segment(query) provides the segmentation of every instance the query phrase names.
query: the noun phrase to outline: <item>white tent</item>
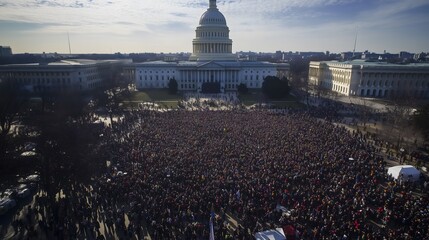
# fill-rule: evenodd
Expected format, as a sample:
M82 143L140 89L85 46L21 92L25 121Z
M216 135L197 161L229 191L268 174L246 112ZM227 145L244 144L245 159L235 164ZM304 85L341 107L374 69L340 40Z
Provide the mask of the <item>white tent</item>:
M388 168L388 175L392 176L395 179L397 179L405 181L411 181L416 182L414 181L419 181L421 172L414 167L415 166L407 165L398 165L400 166L396 166Z
M286 240L286 238L284 232L282 228L279 228L275 229L256 233L255 235L255 239L258 240Z

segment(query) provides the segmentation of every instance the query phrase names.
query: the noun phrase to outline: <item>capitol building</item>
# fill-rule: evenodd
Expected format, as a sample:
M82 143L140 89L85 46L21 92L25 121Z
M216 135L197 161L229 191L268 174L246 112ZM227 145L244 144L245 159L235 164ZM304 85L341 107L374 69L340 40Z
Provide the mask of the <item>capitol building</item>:
M209 8L202 15L199 21L199 25L196 29L196 35L192 42L193 48L193 52L188 61L180 61L176 62L164 61L160 61L137 63L131 65L126 69L126 73L135 83L137 89L141 90L151 88L167 88L170 80L175 79L178 84L178 89L184 91L196 91L201 92L204 83L216 83L221 92L237 90L238 84L244 84L250 89L254 89L261 88L264 78L268 76L276 76L280 77L287 76L289 68L289 64L278 64L266 62L254 61L239 61L237 55L233 53L233 42L230 38L230 31L225 17L219 10L215 0L209 0Z
M345 62L331 61L323 61L319 62L315 61L310 62L309 71L309 83L314 86L318 86L345 96L354 96L376 98L395 98L400 97L429 98L429 65L424 63L400 64L395 64L383 62L371 62L359 60Z

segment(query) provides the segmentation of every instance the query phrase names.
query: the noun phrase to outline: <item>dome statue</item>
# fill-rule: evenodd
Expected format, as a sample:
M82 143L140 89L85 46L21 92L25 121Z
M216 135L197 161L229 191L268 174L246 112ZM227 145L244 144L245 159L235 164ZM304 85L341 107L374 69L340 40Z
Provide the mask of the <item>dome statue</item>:
M196 37L193 41L193 53L190 58L191 61L210 61L214 60L219 61L233 61L237 60L236 56L232 52L232 41L229 37L229 29L226 20L224 16L217 7L216 0L209 0L209 8L202 15L199 22L199 25L196 30Z
M200 26L205 25L222 25L226 26L226 20L224 16L218 9L216 5L216 0L211 0L210 2L210 6L206 12L202 15L199 22Z

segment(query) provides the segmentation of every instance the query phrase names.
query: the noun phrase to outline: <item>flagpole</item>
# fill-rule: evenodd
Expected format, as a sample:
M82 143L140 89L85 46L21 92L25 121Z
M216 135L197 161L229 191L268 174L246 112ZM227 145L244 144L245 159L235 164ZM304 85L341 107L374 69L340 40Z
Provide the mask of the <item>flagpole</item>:
M214 240L215 239L214 236L214 232L213 221L211 217L210 220L210 235L209 240Z
M210 233L209 240L215 240L214 233L213 221L215 216L214 210L212 205L211 211L210 218Z

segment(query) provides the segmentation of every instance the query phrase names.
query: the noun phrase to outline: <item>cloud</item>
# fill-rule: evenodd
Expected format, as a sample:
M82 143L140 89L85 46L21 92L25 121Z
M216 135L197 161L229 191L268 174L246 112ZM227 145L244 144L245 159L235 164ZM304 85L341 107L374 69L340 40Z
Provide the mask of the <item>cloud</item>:
M0 20L0 30L3 32L8 31L17 32L28 31L36 29L40 29L45 27L45 25L37 23L33 23L14 21Z
M171 15L178 17L187 17L188 15L188 14L180 12L172 12Z
M22 0L3 0L1 4L5 11L1 10L0 19L5 20L16 20L41 23L47 23L61 21L68 25L72 24L84 26L88 25L87 21L100 24L102 25L114 19L125 22L134 22L141 25L150 24L163 23L171 20L171 16L183 18L182 20L191 26L194 26L196 21L204 9L208 7L208 0L143 0L111 1L108 2L92 0ZM260 19L274 21L279 18L282 19L296 7L303 8L309 8L313 6L321 6L341 4L345 4L356 0L270 0L268 4L261 4L260 0L226 0L222 1L218 1L219 8L229 17L236 17L250 23L256 22L260 22Z
M313 39L313 46L317 39L313 36L326 36L326 42L334 36L354 35L357 25L361 31L370 32L379 31L381 35L386 29L403 28L419 24L429 23L429 19L426 14L429 9L429 2L425 0L404 1L400 0L250 0L217 0L218 7L226 17L235 46L239 46L256 35L260 36L260 42L258 46L263 46L265 38L273 47L276 40L280 49L281 41L276 39L306 38ZM153 38L157 45L164 41L163 37L174 35L175 44L180 41L187 42L189 46L200 16L208 7L208 0L104 0L0 0L0 30L12 31L16 33L20 31L37 34L51 34L67 32L82 36L86 34L105 36L114 35L120 37L138 37ZM7 28L1 21L15 23ZM256 42L251 40L248 44L248 50L252 50L250 46ZM429 34L422 30L421 37Z

